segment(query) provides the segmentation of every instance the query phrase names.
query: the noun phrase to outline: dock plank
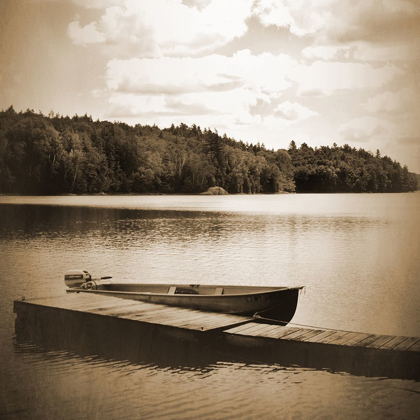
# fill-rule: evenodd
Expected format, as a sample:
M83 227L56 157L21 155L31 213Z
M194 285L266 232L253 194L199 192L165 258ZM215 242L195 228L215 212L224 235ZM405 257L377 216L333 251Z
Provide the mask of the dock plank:
M110 302L106 305L98 305L98 307L90 306L82 309L78 309L76 310L92 313L104 315L104 316L108 316L114 312L117 312L122 309L134 306L135 307L136 307L139 311L140 307L137 303L126 305L128 304L122 304L118 302L111 304Z
M316 341L317 343L328 344L339 339L340 339L347 334L347 332L341 331L336 331L332 334L324 337Z
M209 323L204 319L199 319L198 321L192 320L190 322L179 325L173 325L179 328L184 328L204 331L215 330L228 327L234 325L241 323L247 322L247 320L239 317L238 318L234 317L236 318L231 318L228 322L224 319L217 320L213 320L213 322Z
M403 351L408 349L409 348L418 341L420 340L420 338L416 337L409 337L401 343L394 347L395 350L398 350Z
M394 336L391 340L386 343L385 343L379 348L384 349L393 349L407 339L409 337L403 336Z
M273 338L278 339L283 338L291 334L301 331L301 328L293 327L288 327L278 326L277 330L270 332L269 336Z
M390 341L393 337L394 336L384 335L383 335L376 340L366 346L366 347L371 348L379 348L383 345Z
M306 335L308 333L308 329L304 328L301 329L285 336L283 336L283 339L288 340L295 340L299 337Z
M86 308L81 312L84 312L101 315L107 316L111 316L115 312L117 313L122 311L126 308L132 309L131 313L138 314L137 315L150 313L154 308L144 307L143 305L136 303L130 305L128 304L120 304L108 306L92 307ZM160 311L156 307L156 312Z
M190 313L167 311L155 312L157 313L151 312L139 315L137 314L129 315L125 318L131 318L141 322L152 323L158 323L160 324L165 323L169 323L171 326L175 323L179 323L186 318L190 318L191 314Z
M104 299L102 297L94 296L85 298L84 296L70 296L70 297L66 299L56 301L52 304L45 303L46 306L50 306L60 308L72 310L82 310L98 308L105 308L118 305L124 305L124 301L121 299L118 301L108 297ZM44 302L37 302L37 304L42 304L43 306Z
M415 344L420 340L420 338L416 337L408 337L405 341L395 347L396 350L403 350L405 351L410 349Z
M145 321L149 319L152 319L163 316L180 316L181 314L185 314L186 309L180 308L169 307L162 305L156 305L156 308L143 308L145 309L132 314L127 315L127 319L128 318L135 320L140 320Z
M266 328L264 329L259 330L259 332L255 335L258 336L266 337L270 335L272 331L276 331L278 329L278 325L274 325L266 324Z
M97 312L93 310L92 312L107 316L120 316L118 317L124 316L126 317L131 316L135 316L138 318L145 318L149 316L158 316L161 314L168 314L168 311L162 308L162 309L157 308L155 309L147 308L143 308L137 305L133 305L131 306L122 307L116 308L110 308L109 310Z
M370 334L369 336L357 343L357 347L366 347L373 342L382 336L383 335L375 334Z
M221 328L225 328L227 320L224 318L220 318L214 319L209 323L207 317L203 317L198 317L189 319L184 321L176 327L180 328L194 329L204 331L213 330ZM228 320L229 326L231 325L248 322L248 318L239 317L233 318L233 317Z
M80 294L80 296L70 295L57 300L57 299L52 302L50 300L40 301L36 301L35 304L63 309L80 311L85 312L105 312L109 310L117 309L131 306L138 305L139 311L154 308L146 303L130 300L121 299L113 297L93 295Z
M150 311L150 309L145 310L143 308L136 304L132 304L132 305L123 306L112 308L110 308L100 314L107 316L113 316L117 317L126 316L132 314L137 314L142 312Z
M266 325L257 323L253 323L253 325L249 327L246 331L246 334L249 335L255 335L261 333L266 329Z
M158 312L153 312L139 316L135 314L128 315L127 318L134 319L143 322L172 326L179 328L184 328L202 330L202 331L235 325L239 323L246 322L252 318L241 317L234 315L229 315L211 312L206 312L184 308L170 307L166 307L166 310L161 310Z
M228 330L227 333L235 334L246 335L246 331L256 325L261 325L255 322L250 322L250 323L243 325L238 326Z
M407 349L407 351L412 352L420 352L420 339L411 346Z
M66 294L57 298L52 298L30 299L26 300L27 303L42 306L54 307L59 308L64 306L69 307L67 306L73 307L86 305L93 304L93 303L98 304L101 300L97 299L97 297L92 296L78 296Z
M305 341L315 343L323 339L328 336L333 334L336 331L330 330L324 330L324 331L317 335L309 338Z
M232 315L231 315L227 318L220 317L220 321L219 319L214 321L214 324L210 322L208 324L211 328L218 329L222 327L222 326L227 327L228 327L240 324L245 324L252 321L252 318L248 318L240 316Z
M349 338L342 344L348 346L353 346L370 336L372 334L366 333L355 332L350 334L352 334L352 337Z
M201 324L205 324L206 326L210 325L211 318L200 313L194 312L187 312L176 315L175 317L173 313L165 313L161 315L159 321L164 321L171 325L175 325L181 327L184 325L191 325L191 323L196 324L200 323Z
M304 335L297 338L297 341L307 341L311 338L316 336L317 335L318 335L325 331L320 329L319 329L315 329L313 330L309 330L309 332Z

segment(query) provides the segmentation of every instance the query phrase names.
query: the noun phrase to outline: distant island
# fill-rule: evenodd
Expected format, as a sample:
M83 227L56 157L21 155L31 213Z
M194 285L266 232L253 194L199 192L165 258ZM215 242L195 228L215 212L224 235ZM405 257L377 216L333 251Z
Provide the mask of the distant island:
M352 148L348 145L313 148L304 143L298 148L292 139L288 149L268 150L262 143L250 144L219 135L217 131L183 124L162 129L156 126L140 125L130 126L122 122L95 121L89 116L61 116L52 112L47 116L30 110L17 113L12 106L0 113L0 193L7 194L53 195L62 194L114 194L127 193L144 194L203 193L216 186L232 194L279 193L283 192L326 193L404 192L417 190L418 177L387 156L381 156L379 149L375 154L365 150Z

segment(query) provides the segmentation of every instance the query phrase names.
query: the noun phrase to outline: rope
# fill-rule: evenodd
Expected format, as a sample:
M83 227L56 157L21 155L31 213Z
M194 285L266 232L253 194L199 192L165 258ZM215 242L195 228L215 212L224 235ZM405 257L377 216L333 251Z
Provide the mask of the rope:
M276 324L278 323L281 324L294 325L292 326L305 327L315 329L327 330L331 331L344 332L350 333L354 332L358 332L356 331L346 330L342 329L323 327L315 326L311 325L294 323L280 320L278 320L262 317L258 315L254 315L254 318L269 321Z

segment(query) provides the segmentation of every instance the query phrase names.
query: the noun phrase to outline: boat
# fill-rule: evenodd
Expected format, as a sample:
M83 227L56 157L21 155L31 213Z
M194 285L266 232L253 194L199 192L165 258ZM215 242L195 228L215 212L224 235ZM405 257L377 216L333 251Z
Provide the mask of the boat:
M299 293L304 287L253 286L185 284L158 284L134 283L122 283L111 281L109 276L97 278L93 278L87 270L71 270L65 274L65 282L68 288L66 292L88 293L146 302L193 309L252 317L263 320L272 320L282 325L289 323L295 314Z

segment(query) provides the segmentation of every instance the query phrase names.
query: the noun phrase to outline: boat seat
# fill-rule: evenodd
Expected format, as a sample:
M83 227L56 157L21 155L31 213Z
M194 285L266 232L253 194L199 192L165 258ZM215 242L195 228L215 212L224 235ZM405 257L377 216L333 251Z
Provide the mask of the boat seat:
M224 288L223 287L220 287L216 288L216 289L214 294L217 295L222 295L224 291Z
M175 294L176 290L176 286L171 286L169 289L168 294Z

